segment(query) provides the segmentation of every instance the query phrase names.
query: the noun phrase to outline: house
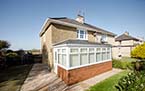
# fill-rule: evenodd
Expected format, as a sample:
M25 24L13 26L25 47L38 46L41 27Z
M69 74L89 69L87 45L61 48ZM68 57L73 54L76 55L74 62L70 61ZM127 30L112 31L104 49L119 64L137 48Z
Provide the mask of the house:
M129 32L126 32L121 35L115 38L115 46L113 46L112 51L113 49L113 53L111 54L113 54L113 58L118 58L116 59L123 57L131 57L131 53L132 49L133 49L138 45L143 43L145 41L141 38L136 38L129 35Z
M46 20L42 27L42 29L40 33L41 47L43 63L47 63L52 70L53 71L67 84L70 85L89 78L112 69L112 60L111 45L115 43L115 34L111 32L105 30L86 23L85 24L84 17L80 15L78 15L76 19L70 19L66 17L54 18L50 18Z

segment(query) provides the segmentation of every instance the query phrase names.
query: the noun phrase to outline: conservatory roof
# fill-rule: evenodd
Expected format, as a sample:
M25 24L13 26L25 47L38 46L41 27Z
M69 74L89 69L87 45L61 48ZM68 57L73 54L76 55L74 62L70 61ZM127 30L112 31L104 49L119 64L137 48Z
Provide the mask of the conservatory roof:
M74 40L71 39L67 40L57 43L52 46L57 47L63 47L67 46L74 47L90 47L88 46L93 47L100 47L98 46L107 47L111 46L110 47L112 46L110 44L106 44L100 43L92 42L85 40Z

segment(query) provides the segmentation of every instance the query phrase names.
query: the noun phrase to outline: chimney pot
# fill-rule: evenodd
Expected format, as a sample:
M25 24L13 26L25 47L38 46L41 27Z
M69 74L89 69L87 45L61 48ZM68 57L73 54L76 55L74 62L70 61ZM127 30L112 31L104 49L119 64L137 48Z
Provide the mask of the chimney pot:
M128 33L127 31L123 34L128 35L129 35L129 31Z
M77 21L81 23L84 23L84 16L83 16L79 14L78 13L76 20Z

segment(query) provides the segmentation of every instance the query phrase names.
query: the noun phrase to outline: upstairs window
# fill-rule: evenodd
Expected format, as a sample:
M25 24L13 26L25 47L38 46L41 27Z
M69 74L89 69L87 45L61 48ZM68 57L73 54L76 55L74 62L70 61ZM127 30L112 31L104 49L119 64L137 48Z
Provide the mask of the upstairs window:
M78 30L77 33L77 38L83 40L87 40L87 31L83 30Z
M101 37L101 41L102 43L106 43L107 41L107 35L102 35Z

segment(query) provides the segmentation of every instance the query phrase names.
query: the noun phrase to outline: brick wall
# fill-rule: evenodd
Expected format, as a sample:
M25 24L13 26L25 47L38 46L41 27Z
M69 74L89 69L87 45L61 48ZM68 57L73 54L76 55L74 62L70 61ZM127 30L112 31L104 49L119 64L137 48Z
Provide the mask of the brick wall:
M58 75L63 81L64 79L64 82L68 85L69 85L82 81L97 75L110 70L112 69L112 61L108 61L108 62L101 63L88 66L74 69L70 70L66 70L63 68L59 66L58 67Z

